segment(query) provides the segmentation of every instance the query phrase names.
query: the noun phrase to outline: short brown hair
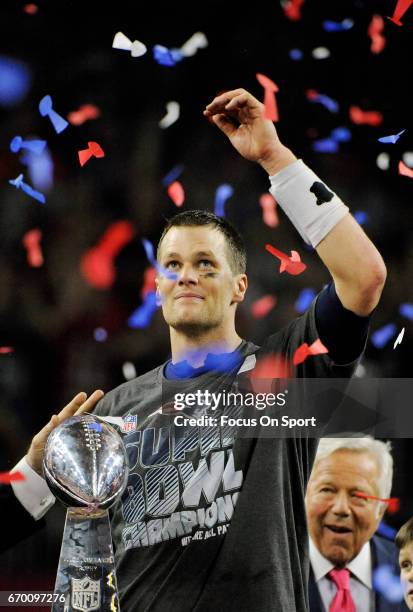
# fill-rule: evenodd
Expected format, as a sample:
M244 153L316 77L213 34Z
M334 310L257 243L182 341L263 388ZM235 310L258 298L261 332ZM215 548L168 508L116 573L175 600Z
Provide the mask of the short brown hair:
M402 526L396 535L395 540L396 545L398 548L400 550L412 542L413 542L413 516Z
M219 231L225 238L229 256L228 258L230 266L234 274L244 274L246 271L246 252L244 242L241 236L234 226L225 219L217 216L211 212L199 210L189 210L177 214L169 220L163 231L158 244L157 251L157 258L159 259L160 248L162 241L166 234L172 227L190 226L211 226Z

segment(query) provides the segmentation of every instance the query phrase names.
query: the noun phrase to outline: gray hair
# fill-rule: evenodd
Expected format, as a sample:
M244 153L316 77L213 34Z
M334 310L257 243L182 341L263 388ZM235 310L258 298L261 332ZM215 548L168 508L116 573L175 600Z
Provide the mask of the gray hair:
M314 466L321 460L326 458L333 453L340 450L350 450L356 452L366 452L374 456L378 466L379 475L377 484L378 488L379 496L383 498L389 498L392 486L393 470L393 459L391 453L391 443L377 440L370 436L346 438L321 438L319 444L314 464Z

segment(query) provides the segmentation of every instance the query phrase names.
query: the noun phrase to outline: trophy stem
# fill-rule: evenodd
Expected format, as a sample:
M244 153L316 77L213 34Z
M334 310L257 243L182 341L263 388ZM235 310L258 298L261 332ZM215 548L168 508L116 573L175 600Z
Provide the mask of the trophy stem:
M119 606L110 523L108 510L102 510L90 511L83 508L68 508L67 512L62 544L54 592L53 612L70 612L75 611L90 612L96 610L104 612L120 612Z

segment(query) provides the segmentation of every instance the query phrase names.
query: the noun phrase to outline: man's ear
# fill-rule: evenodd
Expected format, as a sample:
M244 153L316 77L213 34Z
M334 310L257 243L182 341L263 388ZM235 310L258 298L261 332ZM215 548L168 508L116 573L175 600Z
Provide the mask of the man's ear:
M238 303L243 301L248 287L248 280L246 274L238 274L234 279L234 290L232 299L231 303Z

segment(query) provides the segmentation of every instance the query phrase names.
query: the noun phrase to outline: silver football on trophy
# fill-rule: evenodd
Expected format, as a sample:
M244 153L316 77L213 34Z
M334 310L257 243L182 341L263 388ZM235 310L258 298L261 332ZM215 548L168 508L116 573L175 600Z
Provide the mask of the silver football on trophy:
M50 434L44 451L43 470L48 486L56 497L67 506L89 508L90 510L110 508L122 494L126 486L128 475L128 462L126 450L121 437L112 426L93 415L84 414L67 419Z

